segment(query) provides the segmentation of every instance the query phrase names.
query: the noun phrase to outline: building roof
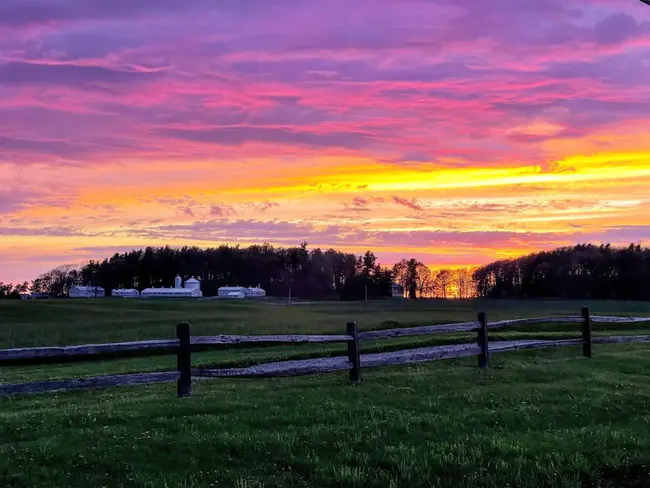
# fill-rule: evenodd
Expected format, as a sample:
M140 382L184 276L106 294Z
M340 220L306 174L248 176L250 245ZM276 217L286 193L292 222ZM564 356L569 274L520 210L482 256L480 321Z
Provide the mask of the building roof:
M73 288L82 291L97 291L101 290L104 291L103 287L97 286L86 286L74 285L70 288L72 289Z
M147 293L147 292L151 293L156 292L154 293L169 294L190 294L194 293L198 291L197 289L179 288L147 288L142 291L142 293Z
M237 286L223 286L218 289L220 291L241 291L245 289L245 287Z
M118 292L136 292L139 290L133 289L115 289L114 288L113 293Z
M200 281L195 278L190 278L184 282L187 284L188 283L200 283L198 282Z

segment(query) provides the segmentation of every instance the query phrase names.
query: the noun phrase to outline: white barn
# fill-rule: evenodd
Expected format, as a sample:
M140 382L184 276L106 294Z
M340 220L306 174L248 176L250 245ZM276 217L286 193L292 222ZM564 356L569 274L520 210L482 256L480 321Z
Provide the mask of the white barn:
M105 297L105 291L102 287L96 286L79 286L75 285L70 288L69 293L69 298L94 298Z
M223 286L218 289L218 296L223 298L227 298L230 293L243 293L245 296L245 292L246 288L245 287L235 286Z
M146 288L141 293L142 298L198 298L202 297L202 293L200 289L180 288Z
M184 285L180 276L176 276L174 283L174 288L150 288L144 289L141 293L141 297L146 298L199 298L203 296L200 288L201 284L199 280L195 278L191 278L185 281Z
M111 294L114 297L133 298L140 297L140 292L136 289L114 289Z
M218 296L224 298L234 298L229 295L234 294L242 294L244 298L258 298L266 296L266 291L259 286L255 287L229 286L223 286L218 289Z
M267 292L258 285L257 287L250 287L245 289L244 293L247 299L248 298L256 298L265 297Z

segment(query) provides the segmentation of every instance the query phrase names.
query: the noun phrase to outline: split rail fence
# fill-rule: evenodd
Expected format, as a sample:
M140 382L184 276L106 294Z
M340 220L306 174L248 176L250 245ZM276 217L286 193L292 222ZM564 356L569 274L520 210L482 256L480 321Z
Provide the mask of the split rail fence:
M63 390L168 382L177 382L177 397L191 396L192 378L212 378L235 377L248 378L308 375L348 370L350 382L360 383L362 368L407 364L470 356L476 356L481 370L488 367L490 354L527 349L570 346L582 346L583 356L592 358L592 344L650 342L650 335L591 336L591 323L635 323L650 322L650 317L625 317L591 316L588 308L583 308L580 316L528 318L488 323L486 312L478 313L478 321L462 323L368 331L358 331L356 322L348 322L345 335L237 335L191 336L189 323L177 324L175 339L56 347L17 348L0 350L0 366L23 364L42 364L72 360L93 361L138 355L143 356L175 353L177 358L177 371L111 375L94 377L12 384L0 384L0 396ZM275 362L240 368L217 369L203 368L192 368L192 351L198 349L202 351L231 345L301 344L306 343L346 343L348 354L344 356ZM381 353L361 354L360 341L440 334L461 333L476 332L476 343L468 343L416 348ZM537 324L580 324L581 337L573 339L551 340L538 340L488 341L488 330Z

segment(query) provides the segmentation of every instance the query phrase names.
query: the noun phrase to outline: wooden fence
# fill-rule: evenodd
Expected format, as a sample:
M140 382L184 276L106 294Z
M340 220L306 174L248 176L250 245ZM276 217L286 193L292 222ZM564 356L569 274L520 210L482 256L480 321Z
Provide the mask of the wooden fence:
M177 354L177 371L127 374L15 384L0 384L0 396L17 394L99 387L167 382L176 381L178 398L191 395L192 378L242 377L246 378L306 375L348 370L350 382L360 383L362 368L414 363L477 355L479 368L488 368L490 354L517 350L582 345L584 357L592 358L592 344L650 342L650 335L599 336L591 337L591 323L635 323L650 322L650 317L625 317L591 316L588 308L583 308L580 316L526 318L489 323L485 312L478 313L478 321L473 322L358 332L356 322L348 322L344 335L263 335L257 336L237 335L191 336L189 323L181 323L176 326L176 339L54 347L17 348L0 350L0 366L23 364L40 364L73 360L92 361L135 355ZM214 369L192 367L191 355L193 350L206 350L231 345L299 344L344 343L348 346L346 356L275 362L240 368ZM416 348L381 353L361 354L360 341L463 332L477 333L476 343L468 343ZM580 324L581 337L573 339L541 340L489 341L488 330L538 324Z

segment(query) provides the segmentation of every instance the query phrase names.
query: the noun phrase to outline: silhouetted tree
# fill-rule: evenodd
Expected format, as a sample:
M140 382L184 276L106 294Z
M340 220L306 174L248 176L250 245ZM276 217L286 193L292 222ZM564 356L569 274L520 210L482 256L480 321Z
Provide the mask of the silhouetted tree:
M473 276L478 295L483 297L504 298L582 298L636 300L650 300L650 249L633 244L626 247L614 247L609 244L603 245L580 244L580 245L536 253L514 260L498 261L478 269Z

